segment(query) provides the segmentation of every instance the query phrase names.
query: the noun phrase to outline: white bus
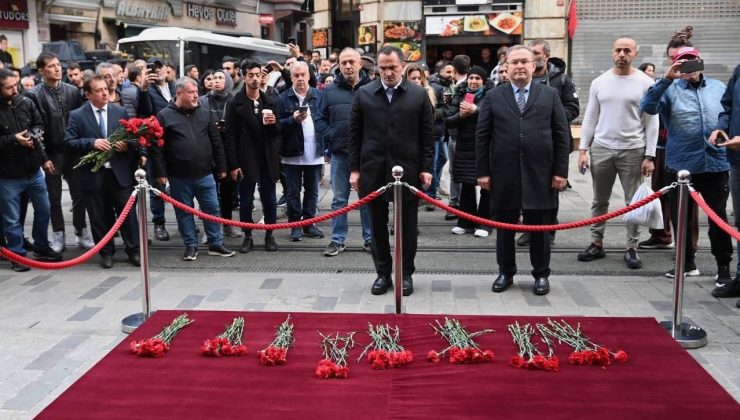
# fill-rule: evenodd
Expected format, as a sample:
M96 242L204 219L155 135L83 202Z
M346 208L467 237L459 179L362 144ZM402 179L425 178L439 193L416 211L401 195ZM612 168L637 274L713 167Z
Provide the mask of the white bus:
M248 37L238 37L214 34L207 31L194 30L175 27L155 27L143 30L139 35L118 40L118 50L127 54L129 58L146 60L153 57L158 57L173 64L178 69L178 73L182 76L186 65L192 64L197 66L201 73L208 69L222 69L222 59L227 55L241 60L248 59L263 63L273 60L283 63L290 55L287 45L279 42Z

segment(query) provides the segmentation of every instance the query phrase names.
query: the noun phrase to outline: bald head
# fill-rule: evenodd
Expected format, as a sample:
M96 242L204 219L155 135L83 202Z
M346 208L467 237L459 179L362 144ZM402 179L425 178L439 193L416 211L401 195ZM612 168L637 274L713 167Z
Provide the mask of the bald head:
M350 84L354 86L359 80L359 74L362 67L362 62L360 54L354 48L346 48L339 54L339 68L345 80Z

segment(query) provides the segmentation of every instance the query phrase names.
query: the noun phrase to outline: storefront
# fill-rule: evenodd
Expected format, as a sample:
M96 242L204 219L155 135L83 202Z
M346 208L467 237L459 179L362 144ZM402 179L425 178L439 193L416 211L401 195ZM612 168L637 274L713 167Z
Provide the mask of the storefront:
M35 0L0 0L0 59L7 65L22 67L39 52L35 45L39 43L36 31L36 17L35 10L36 4Z

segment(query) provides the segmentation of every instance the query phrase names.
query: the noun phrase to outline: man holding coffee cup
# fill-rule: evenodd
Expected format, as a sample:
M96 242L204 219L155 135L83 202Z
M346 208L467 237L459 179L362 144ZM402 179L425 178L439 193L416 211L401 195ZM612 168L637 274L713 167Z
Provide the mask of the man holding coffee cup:
M240 198L240 219L244 222L253 223L252 212L255 188L259 189L260 199L262 204L265 224L273 224L277 222L276 191L275 184L279 178L279 153L280 144L275 112L277 105L274 99L260 90L260 82L262 77L260 63L245 61L241 66L245 88L236 93L234 99L227 103L225 111L225 138L227 162L230 176L235 181L241 180L239 188ZM250 229L244 229L245 238L238 252L247 253L253 249L253 241ZM270 251L277 251L278 247L271 231L265 231L265 250Z

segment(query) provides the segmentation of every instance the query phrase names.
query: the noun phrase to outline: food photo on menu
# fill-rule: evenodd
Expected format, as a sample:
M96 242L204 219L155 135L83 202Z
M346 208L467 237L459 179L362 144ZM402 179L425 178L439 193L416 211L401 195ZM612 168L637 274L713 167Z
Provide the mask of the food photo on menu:
M390 22L385 24L384 29L384 40L386 44L400 48L403 52L405 61L413 62L421 60L422 56L421 45L421 41L422 33L417 22Z
M482 15L427 17L426 34L447 37L470 35L480 35L489 36L501 34L514 35L522 33L522 27L523 17L521 12L510 13L506 12L492 14Z

